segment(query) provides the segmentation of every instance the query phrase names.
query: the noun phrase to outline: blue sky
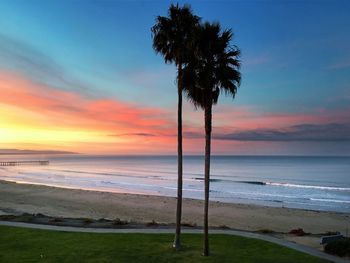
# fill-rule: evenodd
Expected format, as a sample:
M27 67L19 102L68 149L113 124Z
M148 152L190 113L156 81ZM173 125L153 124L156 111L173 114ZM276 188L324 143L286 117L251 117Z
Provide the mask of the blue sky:
M0 4L0 70L6 72L15 72L32 81L62 90L75 92L84 97L93 99L110 98L133 104L139 107L154 107L167 111L175 110L171 118L175 118L176 97L174 80L176 71L174 65L165 65L161 56L156 54L152 49L151 28L157 15L165 15L171 1L33 1L3 0ZM232 28L235 35L233 43L242 50L242 84L235 100L222 97L217 108L217 113L230 116L230 111L247 112L247 118L268 117L277 115L300 116L289 126L305 124L321 125L333 123L348 125L350 117L350 33L350 1L180 1L179 4L190 3L195 14L209 21L219 21L224 28ZM223 118L216 126L223 128L230 127L240 131L250 129L288 128L287 123L276 124L269 128L269 120L264 124L246 126L242 123L235 125L234 120ZM344 145L334 147L334 151L343 154L350 154L349 139L344 150ZM190 120L191 114L184 122L191 127L199 126L196 120ZM194 110L189 104L184 109ZM309 114L311 118L301 118Z

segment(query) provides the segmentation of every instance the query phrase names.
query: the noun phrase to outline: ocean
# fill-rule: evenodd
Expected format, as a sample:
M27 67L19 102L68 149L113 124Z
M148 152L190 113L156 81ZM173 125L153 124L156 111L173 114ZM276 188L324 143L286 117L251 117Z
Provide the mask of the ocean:
M212 156L211 165L210 200L231 203L240 203L313 210L342 212L350 213L350 157L323 157L267 156ZM58 187L124 193L144 194L176 197L177 183L177 156L104 156L82 155L76 155L0 155L0 161L37 160L50 160L50 165L0 166L0 179L20 183L38 184ZM184 156L184 175L183 196L186 198L203 199L204 184L203 180L204 162L204 156Z

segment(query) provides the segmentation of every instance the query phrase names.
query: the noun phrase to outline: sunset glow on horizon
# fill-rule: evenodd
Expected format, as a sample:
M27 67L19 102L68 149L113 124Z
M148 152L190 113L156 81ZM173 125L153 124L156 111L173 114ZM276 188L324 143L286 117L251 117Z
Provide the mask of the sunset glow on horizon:
M155 54L152 48L150 29L157 15L165 15L169 2L149 2L148 6L135 2L59 1L53 2L23 1L1 1L0 9L0 149L60 150L91 154L175 154L177 142L177 96L174 65L165 65L161 56ZM350 155L350 56L350 36L345 33L350 21L342 5L350 6L344 1L312 3L244 2L223 2L220 6L210 2L203 3L195 1L191 4L195 13L212 21L220 18L224 27L232 28L235 34L234 43L242 49L242 84L235 99L221 97L213 112L213 154L324 155ZM183 115L184 135L184 154L202 154L204 150L204 113L185 102ZM135 20L131 23L123 25L131 11ZM246 18L249 12L257 13L251 18ZM302 28L298 26L302 21L306 26ZM315 21L310 23L310 13ZM295 16L294 11L304 15Z

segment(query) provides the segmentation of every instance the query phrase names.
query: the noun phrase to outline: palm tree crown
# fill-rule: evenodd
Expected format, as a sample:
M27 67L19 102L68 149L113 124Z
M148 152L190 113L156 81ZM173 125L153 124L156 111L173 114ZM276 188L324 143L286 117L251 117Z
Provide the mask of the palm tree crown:
M236 46L230 46L233 35L231 30L225 30L222 32L219 24L215 23L212 24L207 22L198 28L196 32L196 38L191 59L184 69L183 75L184 86L187 97L195 106L204 109L209 106L217 103L221 92L234 98L241 80L241 76L239 71L240 63L238 59L240 52Z
M180 64L186 63L190 52L189 48L193 37L193 33L200 21L200 17L193 15L191 8L187 5L180 7L172 4L168 11L168 17L158 16L156 19L156 23L151 29L153 36L153 47L156 52L162 54L166 63L174 63L178 66Z

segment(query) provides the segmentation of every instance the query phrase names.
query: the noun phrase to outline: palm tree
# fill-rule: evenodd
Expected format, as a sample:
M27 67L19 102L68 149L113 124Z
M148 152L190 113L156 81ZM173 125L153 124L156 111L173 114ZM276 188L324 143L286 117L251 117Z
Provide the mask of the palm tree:
M225 30L222 32L219 23L205 23L199 27L196 33L196 38L193 57L184 69L184 74L183 78L185 90L188 98L196 107L200 107L204 110L205 128L205 194L204 217L204 233L203 256L209 256L208 223L209 188L210 176L211 133L212 129L212 106L218 102L219 95L223 92L228 95L235 97L237 89L240 84L241 76L239 71L240 63L238 59L240 52L236 46L229 46L233 35L231 30Z
M193 15L191 8L187 5L180 7L172 4L168 11L168 17L158 16L156 19L156 24L151 28L153 39L153 47L156 52L162 54L166 63L175 63L177 70L178 107L178 179L177 198L176 221L176 231L173 246L176 250L180 250L181 217L182 211L182 179L183 167L182 163L183 159L182 152L182 97L183 87L182 78L183 66L188 63L189 56L193 32L198 25L200 20L198 16Z

